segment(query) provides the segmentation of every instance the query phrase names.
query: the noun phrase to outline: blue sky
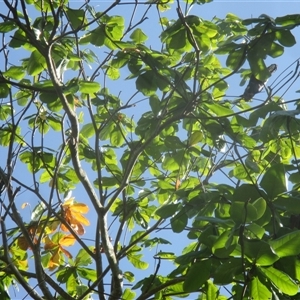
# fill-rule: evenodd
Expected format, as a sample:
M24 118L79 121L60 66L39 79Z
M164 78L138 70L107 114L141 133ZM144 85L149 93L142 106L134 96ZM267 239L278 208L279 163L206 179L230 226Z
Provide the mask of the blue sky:
M274 18L288 14L294 14L300 12L299 5L299 1L243 1L239 0L233 1L223 1L219 0L208 4L199 6L195 5L190 13L197 15L204 19L210 20L215 16L219 18L224 18L228 12L235 14L241 18L248 18L257 17L264 13ZM150 274L155 270L155 262L152 256L159 250L174 252L178 254L181 251L184 241L188 242L184 236L179 239L173 239L173 246L161 247L150 252L145 251L145 255L144 260L149 262L151 267L146 271L136 271L132 266L122 262L121 267L124 271L129 270L136 273L137 282L140 278ZM144 22L141 27L149 37L148 43L155 49L160 49L159 37L160 30L156 13L154 9L149 15L149 19ZM290 64L299 57L299 44L291 48L286 48L284 55L275 60L268 57L267 64L276 63L278 66L277 74L284 70L286 66ZM125 99L133 94L134 85L124 80L109 83L111 91L116 95L121 92L121 96ZM245 87L239 87L240 78L237 73L230 81L230 88L228 93L232 95L241 95ZM133 8L124 5L114 9L110 14L118 14L128 18ZM92 221L96 219L93 210L87 215L91 221L91 226L86 228L87 232L86 238L94 239L94 233L95 225ZM90 5L95 6L96 11L102 11L114 1L90 1ZM87 196L81 188L72 192L78 202L85 202ZM177 19L175 4L172 9L162 14L162 16ZM132 113L136 117L140 115L144 108L142 104L136 108ZM35 201L29 193L24 193L24 201L32 202L33 208ZM20 168L16 170L16 177L24 175L27 169L19 165ZM165 274L169 271L171 266L169 262L162 262L162 268ZM42 192L47 199L48 188L48 184L40 185ZM70 1L71 6L81 6L85 1ZM25 219L30 216L30 211L25 209L21 211ZM294 93L295 87L287 95L287 97L296 98L297 94ZM293 31L298 43L300 35L299 28ZM138 9L137 15L141 15L146 8L142 7ZM163 238L168 236L168 231L160 232ZM124 78L128 75L124 69L121 77ZM112 237L116 233L113 225L111 232ZM5 159L0 163L5 166ZM90 174L93 181L95 174ZM128 242L130 235L124 239ZM18 203L19 209L23 202ZM5 6L0 4L0 9ZM11 296L15 295L12 292ZM36 17L32 15L32 18Z

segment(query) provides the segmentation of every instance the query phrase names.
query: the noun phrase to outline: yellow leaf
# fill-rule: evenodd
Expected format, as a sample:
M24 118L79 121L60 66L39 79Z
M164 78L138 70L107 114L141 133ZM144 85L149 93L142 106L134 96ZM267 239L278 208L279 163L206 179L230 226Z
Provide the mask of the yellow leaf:
M21 208L23 209L28 206L31 205L27 202L26 202L22 204Z
M48 263L48 266L49 270L53 270L57 267L59 266L60 255L59 254L59 250L58 248L50 259Z
M67 235L60 239L59 244L63 246L70 246L74 244L76 240L75 240L74 236L71 235Z
M71 212L76 211L74 212L87 213L89 211L89 207L86 204L82 203L73 203L75 204L71 205L70 209L73 211Z
M58 245L52 242L48 236L46 236L45 241L44 249L46 250L50 250L53 249L58 246Z
M87 219L79 213L75 212L72 212L72 217L77 221L87 226L91 225L90 224L89 220Z

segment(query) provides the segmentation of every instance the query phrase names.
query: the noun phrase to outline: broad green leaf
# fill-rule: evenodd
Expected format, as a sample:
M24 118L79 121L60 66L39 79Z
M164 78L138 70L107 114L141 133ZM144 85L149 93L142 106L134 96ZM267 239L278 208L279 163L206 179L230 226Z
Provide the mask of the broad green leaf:
M258 214L256 209L251 203L247 202L242 202L237 201L233 202L230 208L230 215L231 217L236 223L241 224L257 220L258 218Z
M296 232L292 232L280 237L280 238L273 240L272 239L269 243L273 250L279 257L294 256L299 254L300 252L300 232L298 231L294 231Z
M293 214L300 214L300 206L298 205L300 200L298 197L293 197L289 195L281 195L279 198L278 196L274 202L274 204L281 208L281 209Z
M4 76L10 78L17 80L20 80L24 78L25 74L24 68L22 67L15 66L11 66L8 70L3 73Z
M264 228L260 226L255 223L251 223L245 227L247 231L246 230L247 237L249 237L253 239L260 239L264 236L265 232L265 230Z
M286 15L282 17L277 17L275 20L276 24L278 24L284 26L292 25L296 25L300 24L300 14L289 14L291 15Z
M126 280L130 282L134 282L135 280L134 274L132 272L126 271L124 273L123 271L123 276Z
M141 44L147 40L148 39L147 35L140 29L138 28L134 30L130 36L130 37L135 43L140 44Z
M76 269L78 274L78 276L91 281L93 282L97 280L97 274L95 269L85 268L81 267L77 267Z
M250 240L243 238L244 253L249 259L250 260L261 266L270 266L280 258L273 252L273 251L270 245L267 243L261 240L256 239Z
M225 285L231 283L236 275L241 273L243 269L242 263L242 259L240 258L228 258L230 259L224 261L215 271L213 275L215 285L216 284Z
M0 83L0 98L4 98L8 97L10 90L9 86L5 83Z
M78 284L78 278L77 280L78 275L76 273L74 269L73 272L71 272L66 282L66 289L69 294L72 295L76 292Z
M92 137L95 133L95 131L94 127L92 123L87 123L89 124L85 124L82 128L80 132L80 133L84 138L88 138Z
M87 24L87 20L85 17L85 11L82 9L73 9L69 7L66 9L66 13L71 24L74 30L75 29L76 29L83 26Z
M191 146L196 144L202 141L204 137L202 131L194 131L191 135L188 141L189 146Z
M13 21L6 20L5 22L0 23L0 31L1 33L5 33L9 32L13 30L17 27L15 22Z
M187 273L183 286L184 291L187 292L194 292L198 290L210 277L211 260L207 259L206 260L202 260L195 263L190 267Z
M116 80L120 78L120 72L118 68L115 68L111 66L109 67L108 68L106 72L107 76L112 80Z
M70 276L72 276L73 271L74 273L74 269L69 267L65 267L67 268L63 268L59 270L58 269L56 276L57 276L57 280L62 283L66 283L68 280Z
M207 283L207 290L206 294L207 300L216 300L220 298L218 296L219 292L219 288L215 285L213 284L211 280L208 280Z
M122 299L127 300L132 300L136 299L136 293L134 292L130 289L126 288L123 293L122 298Z
M257 220L261 218L264 214L266 210L267 206L266 200L261 197L259 198L253 202L252 203L253 207L256 209L257 215Z
M272 295L271 291L264 285L261 283L258 277L254 277L251 281L250 287L250 291L251 299L271 299Z
M137 78L136 83L136 88L146 96L149 96L154 95L157 89L157 86L155 78L156 78L153 73L152 71L146 71Z
M212 112L216 114L216 116L222 117L223 116L229 116L233 114L233 112L232 110L228 108L223 105L221 105L217 103L212 104L206 103L205 102L205 106L207 106Z
M246 45L242 45L239 49L235 49L230 52L226 60L226 66L230 67L232 70L236 70L239 67L244 63L246 56L245 58L246 49Z
M75 264L78 266L86 266L92 263L92 259L90 255L85 251L87 250L81 249L80 249L75 259Z
M13 48L19 48L25 44L26 42L26 37L25 32L20 29L17 29L14 34L9 43L9 46Z
M164 190L173 190L175 189L174 185L171 184L167 181L163 180L159 180L157 183L158 187L159 187Z
M131 262L134 267L138 269L145 270L148 268L149 264L143 261L141 261L142 254L136 255L128 254L127 257L130 262Z
M195 221L202 221L209 222L215 224L219 224L220 226L224 226L225 228L234 226L234 221L230 219L223 219L212 217L200 216L195 218Z
M124 137L124 133L120 127L120 129L116 127L110 133L110 141L112 146L121 146L124 142L125 141Z
M272 57L275 58L281 56L284 52L284 47L274 42L273 42L271 46L271 48L268 54Z
M185 228L187 226L188 220L187 214L185 212L179 211L176 215L171 218L171 227L173 231L173 232L178 233L182 232Z
M99 92L100 88L101 88L99 83L98 82L84 81L79 81L78 83L79 87L79 91L82 93L89 94L93 94Z
M298 286L287 274L272 267L267 267L269 268L259 268L259 269L282 293L292 296L298 293Z
M152 110L155 116L159 116L158 115L161 110L161 103L157 95L156 94L149 96L149 103Z
M227 230L225 230L217 239L214 244L212 248L212 251L215 256L221 258L228 258L232 252L233 252L236 247L237 243L237 236L233 237L233 233L231 229Z
M27 70L28 74L34 76L40 74L47 66L45 59L41 53L38 50L34 50L31 55L28 61Z
M287 183L285 171L284 166L281 164L275 164L269 168L263 176L262 180L261 181L261 186L265 191L270 199L272 200L277 196L287 191Z
M295 45L296 43L296 41L294 35L289 31L291 30L283 30L281 31L276 31L276 37L279 43L284 46L287 47L291 47Z
M10 115L11 117L11 106L9 105L0 105L0 120L6 120Z
M178 204L169 204L159 207L154 213L160 217L165 219L170 217L175 214L179 206Z

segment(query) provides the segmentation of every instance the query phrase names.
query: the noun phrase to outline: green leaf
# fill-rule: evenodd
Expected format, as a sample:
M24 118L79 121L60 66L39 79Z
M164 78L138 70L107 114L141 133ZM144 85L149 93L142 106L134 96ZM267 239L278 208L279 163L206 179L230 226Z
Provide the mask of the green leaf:
M90 255L88 254L86 250L82 249L80 249L75 259L75 264L78 266L86 266L92 263L92 259Z
M154 213L160 217L165 219L170 217L175 214L179 206L179 204L169 204L159 207Z
M0 105L0 120L6 120L11 114L11 106L9 105Z
M226 260L215 270L214 275L214 283L216 284L223 285L230 284L233 280L236 274L240 274L241 273L243 269L242 264L242 259L240 258L228 258L230 259Z
M207 300L216 300L220 297L218 297L219 291L218 293L219 289L216 285L213 284L211 280L208 280L207 283L207 290L206 294Z
M272 267L268 267L270 268L258 268L282 293L292 296L297 294L298 292L298 286L287 274Z
M204 136L202 131L194 131L191 135L188 142L189 146L193 146L193 145L197 144L203 140Z
M9 43L9 46L13 48L19 48L25 44L26 42L26 37L24 31L21 30L21 29L17 29L14 34Z
M218 116L222 117L225 116L229 116L233 114L233 110L230 109L225 107L226 106L215 103L213 104L205 103L205 107L206 106L213 112Z
M134 30L130 36L130 37L135 43L139 44L143 44L143 42L144 42L148 39L147 35L140 29L138 28Z
M112 146L117 146L115 147L121 146L124 142L125 141L124 137L124 133L121 132L121 129L118 129L117 127L113 129L110 133L110 141Z
M85 11L82 9L73 9L69 7L66 9L66 13L71 24L74 30L75 29L76 29L87 24L87 20L85 17Z
M5 98L9 95L10 89L6 83L0 83L0 98Z
M217 257L222 258L228 258L230 255L235 249L237 245L237 236L233 237L233 233L231 229L227 230L224 230L220 236L218 237L213 245L212 250L213 254Z
M124 274L123 275L124 279L125 279L130 282L134 282L135 280L134 274L132 272L126 271L122 273Z
M280 237L280 238L273 240L272 239L269 243L272 248L276 254L280 257L294 256L299 254L300 252L300 231L294 231L296 232L292 232Z
M123 293L122 298L122 299L127 300L132 300L136 299L136 293L131 290L127 288L126 288Z
M11 21L7 20L4 22L0 23L0 31L1 33L5 33L9 32L13 30L17 27L15 21Z
M97 280L97 274L95 269L91 269L87 268L78 267L76 268L78 275L79 276L85 279L89 280L93 282Z
M7 71L3 72L3 74L4 76L12 79L19 80L23 79L25 75L25 71L23 67L13 66L11 66Z
M252 202L253 207L256 209L257 214L257 218L256 220L260 219L264 214L266 210L267 206L266 200L261 197L256 200L257 201Z
M236 202L233 202L230 208L230 215L233 220L237 223L239 224L243 224L244 222L248 223L246 222L254 221L258 219L258 214L256 209L251 203L235 201Z
M128 259L133 265L135 267L138 269L145 270L148 268L149 264L140 260L140 259L142 256L142 254L138 255L136 255L128 254L127 257Z
M275 262L279 260L279 258L273 251L270 245L267 243L261 240L256 239L250 240L243 238L244 253L249 259L250 260L261 266L269 266L273 264Z
M87 123L89 124L85 124L82 128L80 132L80 133L83 137L88 139L89 138L95 135L95 131L94 127L92 123Z
M282 208L281 209L285 210L289 213L294 214L300 214L300 206L298 205L300 200L298 197L292 197L288 195L283 195L279 197L277 197L277 198L274 202L275 205L279 205L277 206Z
M274 42L273 42L271 46L271 48L269 52L268 53L271 57L276 58L280 56L284 53L284 47Z
M68 267L58 270L57 275L56 273L57 280L61 283L66 283L70 276L72 276L73 271L74 273L74 268Z
M75 294L75 293L77 289L78 284L77 282L78 278L76 277L78 277L75 271L75 270L72 272L71 272L66 282L66 288L67 292L71 295Z
M99 92L99 91L101 87L99 83L98 82L84 81L79 81L78 83L79 87L79 91L82 93L89 94L93 94Z
M261 181L261 187L265 190L267 194L270 199L274 199L277 196L287 191L287 181L285 175L286 177L284 166L281 164L275 164L269 168L263 176L262 180Z
M230 67L232 70L236 70L239 67L244 63L246 56L245 58L246 49L246 45L242 45L239 49L235 49L230 52L226 60L226 66Z
M190 267L187 273L183 286L184 291L187 292L194 292L201 288L204 283L210 278L210 274L211 262L209 259L205 259L207 260L202 260L195 263Z
M136 88L146 96L149 96L154 95L157 89L157 86L155 78L156 78L152 71L146 71L137 78L136 83Z
M250 287L250 291L251 299L271 299L272 295L271 291L263 284L260 281L258 277L254 277L251 281Z
M293 14L289 15L286 15L282 17L277 17L275 20L276 24L278 24L284 26L292 25L296 25L300 24L300 14Z
M41 53L37 50L34 50L31 55L28 61L27 68L27 70L28 74L34 76L40 74L47 66L45 59Z
M158 115L161 110L161 103L157 95L156 94L149 96L149 103L152 110L155 116L159 116Z
M120 72L118 68L115 68L110 66L110 68L109 66L106 72L107 76L112 80L116 80L120 78Z
M171 218L171 227L173 231L173 232L178 233L182 232L185 228L187 226L188 220L187 214L184 212L179 211L176 215Z
M291 47L295 45L296 44L296 40L294 36L290 31L291 30L283 30L279 31L275 31L277 32L275 34L277 39L280 44L286 47Z

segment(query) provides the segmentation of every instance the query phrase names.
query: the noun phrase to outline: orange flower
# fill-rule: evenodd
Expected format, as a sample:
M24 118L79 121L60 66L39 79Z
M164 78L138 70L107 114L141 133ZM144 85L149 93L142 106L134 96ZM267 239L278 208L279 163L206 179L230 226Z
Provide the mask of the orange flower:
M83 235L85 232L83 225L89 226L90 222L81 214L83 214L87 213L89 209L87 205L82 203L76 203L74 202L74 198L71 198L65 202L62 206L63 214L63 216L66 221L78 235ZM69 231L65 225L61 223L61 229L64 231Z

